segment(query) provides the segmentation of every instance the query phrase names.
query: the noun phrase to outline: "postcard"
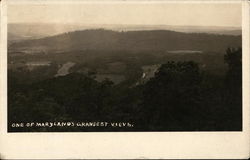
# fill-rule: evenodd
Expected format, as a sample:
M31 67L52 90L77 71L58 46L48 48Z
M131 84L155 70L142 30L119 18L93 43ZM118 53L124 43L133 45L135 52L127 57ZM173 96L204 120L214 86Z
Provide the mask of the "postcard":
M249 74L249 2L244 0L234 1L137 1L133 0L125 1L76 0L78 1L60 0L45 1L39 0L7 0L1 2L1 95L1 116L0 155L2 159L51 159L55 158L72 159L118 159L155 159L162 158L166 159L241 158L249 158Z

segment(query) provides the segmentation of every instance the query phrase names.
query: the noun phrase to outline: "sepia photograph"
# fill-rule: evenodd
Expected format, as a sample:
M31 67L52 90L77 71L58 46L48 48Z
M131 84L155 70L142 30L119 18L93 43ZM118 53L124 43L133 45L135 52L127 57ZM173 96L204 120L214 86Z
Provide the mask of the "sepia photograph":
M189 132L212 131L242 131L242 3L141 3L137 2L117 3L72 3L66 4L58 2L56 3L12 3L7 6L7 81L8 98L7 105L8 132L177 132L184 131Z
M107 0L3 0L0 3L0 159L136 159L249 159L250 139L250 96L250 2L245 0Z

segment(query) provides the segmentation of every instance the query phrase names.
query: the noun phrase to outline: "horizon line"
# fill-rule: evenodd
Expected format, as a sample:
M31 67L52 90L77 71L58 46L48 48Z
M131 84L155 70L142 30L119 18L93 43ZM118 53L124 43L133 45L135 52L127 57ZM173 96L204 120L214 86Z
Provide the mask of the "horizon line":
M119 26L165 26L182 27L209 27L226 28L235 28L242 29L242 26L224 26L208 25L180 25L168 24L170 25L166 24L103 24L99 23L101 24L95 23L90 24L82 23L77 23L71 22L67 23L63 22L9 22L6 24L55 24L72 25L80 25L85 26L83 25L87 26L102 25L106 26L110 25Z

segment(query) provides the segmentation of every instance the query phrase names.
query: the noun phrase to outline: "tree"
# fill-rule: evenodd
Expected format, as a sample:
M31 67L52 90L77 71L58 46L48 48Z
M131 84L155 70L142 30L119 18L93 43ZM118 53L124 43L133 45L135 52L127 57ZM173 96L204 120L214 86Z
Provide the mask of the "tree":
M228 65L227 80L227 82L229 86L234 88L235 89L240 87L242 82L242 49L240 48L234 49L236 48L228 48L225 55L224 56L225 63L229 64Z
M151 126L150 130L151 129L163 130L167 128L170 130L193 130L197 128L199 124L200 106L199 107L200 100L200 96L199 92L200 90L201 76L198 64L191 61L187 62L169 62L162 65L155 74L155 77L150 79L145 85L142 109L144 122L145 120L147 125Z
M227 125L224 127L227 128L242 129L242 49L240 48L228 48L224 57L225 62L228 64L228 70L226 75L225 84L225 96L224 94L225 100L225 104L224 115L223 117L226 122L227 120Z

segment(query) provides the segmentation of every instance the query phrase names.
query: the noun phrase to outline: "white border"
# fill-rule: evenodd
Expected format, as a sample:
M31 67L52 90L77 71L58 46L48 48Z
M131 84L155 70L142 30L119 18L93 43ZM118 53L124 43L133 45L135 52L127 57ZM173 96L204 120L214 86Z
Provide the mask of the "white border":
M103 3L107 4L112 3L112 4L133 3L142 3L146 4L159 3L240 3L243 1L248 1L246 0L72 0L74 1L70 0L5 0L10 4L28 4L26 3L33 4L40 4L44 3L49 4L58 4L58 2L66 4L84 4L92 3L90 4L97 3Z
M243 116L244 120L243 127L243 132L134 132L136 133L127 132L83 133L85 132L77 133L7 133L7 72L7 30L6 1L1 1L1 15L0 64L0 103L0 158L5 159L50 159L54 158L61 159L71 159L75 158L92 159L112 159L121 158L126 159L143 158L152 158L157 159L161 158L176 159L200 159L204 158L209 159L244 159L249 157L249 114L249 93L250 89L249 82L250 77L249 54L249 3L245 0L243 1L237 1L237 3L242 3L243 57ZM34 3L58 3L55 0L48 2L48 0L28 1ZM135 1L106 1L109 3L139 3ZM205 3L223 3L227 2L232 3L236 3L236 1L206 1ZM144 1L140 3L165 3L165 1ZM200 1L174 1L184 3L204 3ZM8 1L14 3L26 3L27 1L22 0ZM98 3L99 1L84 1L84 3ZM78 3L78 0L74 2L69 3Z

